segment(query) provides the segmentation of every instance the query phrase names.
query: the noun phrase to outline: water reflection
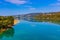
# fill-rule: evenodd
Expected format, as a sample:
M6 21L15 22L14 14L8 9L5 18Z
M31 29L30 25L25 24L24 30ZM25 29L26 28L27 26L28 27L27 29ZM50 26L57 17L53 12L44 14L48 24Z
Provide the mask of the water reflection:
M15 36L14 35L14 29L12 28L0 28L0 39L4 38L2 37L7 37L7 38Z
M27 20L29 19L23 19L30 22L48 22L56 24L59 24L60 26L60 20L43 20L45 19L41 20L36 19L38 20L34 19Z

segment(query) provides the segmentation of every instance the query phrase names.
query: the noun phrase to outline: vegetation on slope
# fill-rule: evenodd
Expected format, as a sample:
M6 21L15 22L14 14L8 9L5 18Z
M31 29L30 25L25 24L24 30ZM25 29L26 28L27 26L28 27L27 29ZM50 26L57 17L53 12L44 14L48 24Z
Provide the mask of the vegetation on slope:
M12 27L10 26L14 25L14 17L12 16L0 16L0 28L3 27Z
M47 22L51 22L55 23L60 22L60 12L56 12L58 13L45 13L36 15L32 18L35 18L33 19L40 22L44 22L42 21Z

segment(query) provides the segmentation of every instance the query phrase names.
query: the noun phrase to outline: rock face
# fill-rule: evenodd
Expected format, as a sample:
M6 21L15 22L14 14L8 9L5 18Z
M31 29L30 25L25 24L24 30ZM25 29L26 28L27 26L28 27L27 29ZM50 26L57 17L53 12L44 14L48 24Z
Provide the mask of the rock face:
M12 16L0 16L0 28L3 27L3 28L8 27L12 27L14 24L14 17Z

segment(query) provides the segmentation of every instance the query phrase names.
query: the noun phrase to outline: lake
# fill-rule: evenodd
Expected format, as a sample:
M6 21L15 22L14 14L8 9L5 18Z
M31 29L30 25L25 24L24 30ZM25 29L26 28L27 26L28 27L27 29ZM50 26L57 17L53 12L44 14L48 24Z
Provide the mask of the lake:
M21 20L20 19L20 23L19 23L14 26L13 25L13 30L11 30L11 32L9 31L5 34L7 35L0 36L0 40L60 40L60 25L58 24L51 23L47 22L32 22ZM9 32L10 32L10 33L9 34ZM9 36L8 37L8 35L9 35Z

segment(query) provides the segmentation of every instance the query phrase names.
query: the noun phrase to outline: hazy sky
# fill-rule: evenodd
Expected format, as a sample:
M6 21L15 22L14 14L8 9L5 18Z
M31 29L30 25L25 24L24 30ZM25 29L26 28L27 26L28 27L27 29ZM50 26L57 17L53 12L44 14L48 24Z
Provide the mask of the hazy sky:
M0 15L12 15L16 14L14 15L19 14L25 14L29 13L42 12L55 12L60 11L60 0L0 0Z

